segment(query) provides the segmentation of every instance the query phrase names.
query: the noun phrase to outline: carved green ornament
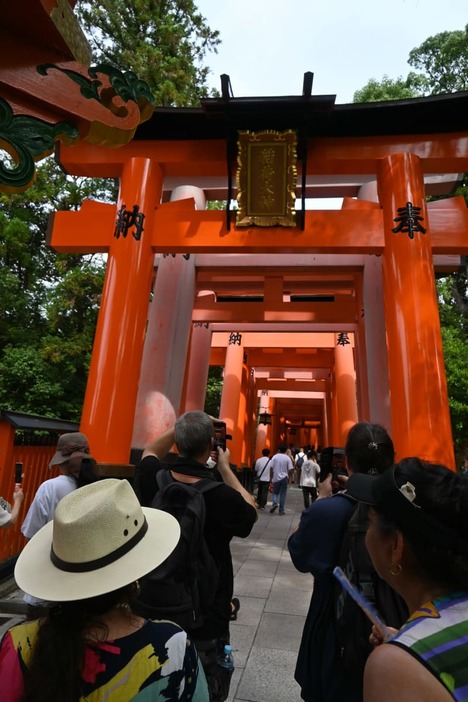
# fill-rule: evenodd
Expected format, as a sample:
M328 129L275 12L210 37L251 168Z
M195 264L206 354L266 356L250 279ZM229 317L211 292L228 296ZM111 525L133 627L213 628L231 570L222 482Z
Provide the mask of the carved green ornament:
M25 189L34 181L35 173L35 162L53 152L56 140L66 136L68 140L74 140L78 138L78 130L76 126L66 122L51 124L32 116L20 115L15 116L9 104L0 97L0 147L8 153L15 163L15 167L11 168L0 162L0 184L5 192L18 192Z
M83 97L89 99L93 99L109 107L108 100L104 99L100 89L104 86L98 77L98 73L108 76L109 81L116 93L123 101L127 102L131 100L137 104L148 103L152 105L155 103L155 99L151 92L148 84L144 81L138 78L136 74L131 71L123 72L116 68L108 64L99 64L88 69L89 79L76 71L62 68L54 64L43 64L37 67L37 71L42 75L46 75L50 69L54 69L63 73L80 86L80 92Z

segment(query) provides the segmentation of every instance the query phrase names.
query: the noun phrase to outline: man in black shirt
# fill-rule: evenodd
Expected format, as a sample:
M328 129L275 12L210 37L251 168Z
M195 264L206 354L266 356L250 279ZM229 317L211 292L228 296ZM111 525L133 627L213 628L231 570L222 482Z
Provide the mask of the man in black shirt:
M204 668L213 702L221 702L228 697L230 675L216 663L217 655L223 651L225 643L229 643L229 626L233 588L233 570L229 543L233 537L248 537L257 518L257 511L254 498L239 482L229 465L230 450L217 448L217 470L224 484L203 494L206 509L205 538L209 550L219 568L219 576L214 603L203 625L196 630L195 643ZM212 471L205 466L213 450L215 432L212 418L202 411L190 411L178 418L174 426L158 437L144 449L139 472L140 499L143 506L150 506L157 489L156 473L163 468L161 461L175 443L180 454L171 466L172 477L177 481L185 483L195 483L212 475Z

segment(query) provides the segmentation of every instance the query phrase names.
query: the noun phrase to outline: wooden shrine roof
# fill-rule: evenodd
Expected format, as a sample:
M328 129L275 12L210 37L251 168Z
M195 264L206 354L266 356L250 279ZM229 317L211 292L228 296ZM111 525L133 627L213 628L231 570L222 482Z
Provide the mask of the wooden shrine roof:
M468 91L403 100L335 105L335 96L299 96L240 98L212 98L203 100L200 108L157 108L150 120L138 126L134 140L148 140L225 139L229 128L237 130L294 129L304 126L308 137L348 137L467 132Z

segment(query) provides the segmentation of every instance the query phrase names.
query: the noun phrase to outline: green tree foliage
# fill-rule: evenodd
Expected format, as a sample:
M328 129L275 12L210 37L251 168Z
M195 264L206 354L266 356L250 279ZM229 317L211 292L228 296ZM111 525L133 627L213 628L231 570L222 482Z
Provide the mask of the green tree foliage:
M384 100L405 99L422 95L468 90L468 24L463 31L442 32L428 39L410 52L408 65L425 72L420 74L410 72L405 80L402 76L395 81L385 75L380 83L373 78L361 89L354 93L354 102L368 102ZM437 281L440 320L452 426L456 456L459 464L461 455L468 449L468 282L467 257L462 257L465 269ZM468 204L468 174L464 174L463 181L452 195L463 195Z
M462 455L468 448L468 295L468 276L464 273L457 273L437 281L437 288L439 299L439 308L443 346L449 398L449 404L457 457L460 464Z
M364 87L354 93L353 102L357 103L407 99L419 96L421 93L422 82L416 74L410 73L406 80L401 77L394 80L385 74L380 82L372 77Z
M117 184L104 180L66 177L51 158L38 166L36 183L23 193L11 196L0 193L0 375L0 407L79 420L84 394L106 262L100 256L58 255L45 245L49 214L54 211L78 209L85 198L115 201ZM94 63L101 61L109 63L124 71L131 70L149 83L159 105L195 105L209 93L206 83L208 70L202 63L208 52L215 51L219 41L218 32L212 31L191 0L102 0L98 3L81 1L74 7L94 49Z
M101 0L97 3L80 0L75 10L92 46L95 60L110 63L122 69L131 70L148 83L156 99L156 104L164 106L196 106L200 99L209 95L207 84L208 68L202 64L207 53L215 50L220 41L218 31L212 31L192 0Z
M223 366L210 366L207 384L204 411L214 417L218 417L220 408L223 377Z
M379 81L372 77L365 86L354 93L353 102L368 102L404 99L428 95L468 90L468 24L465 29L450 32L445 31L428 38L418 47L411 50L408 60L410 66L423 72L409 72L406 78L401 76L395 80L386 75Z
M409 65L423 72L423 79L427 94L449 93L468 90L468 24L463 30L451 31L445 31L428 38L421 45L410 52L408 61Z
M63 397L62 379L57 373L53 365L46 362L37 347L24 345L15 347L9 346L4 349L0 362L0 372L2 379L0 386L0 407L5 408L13 408L18 411L22 411L53 416L60 416L60 404Z
M48 159L38 166L36 183L23 193L12 195L0 194L0 284L2 291L0 299L0 407L40 414L48 414L76 420L80 417L104 273L104 261L98 256L58 255L45 245L49 216L52 211L78 209L86 196L108 200L115 197L115 184L109 181L67 177L52 159Z

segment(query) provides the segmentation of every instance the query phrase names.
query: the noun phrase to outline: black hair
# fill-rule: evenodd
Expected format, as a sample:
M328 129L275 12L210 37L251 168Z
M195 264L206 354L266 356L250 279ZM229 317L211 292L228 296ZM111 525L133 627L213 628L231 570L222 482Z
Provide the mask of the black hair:
M81 685L81 677L84 661L86 643L85 638L86 631L93 627L103 630L99 641L106 641L109 629L98 619L117 605L126 602L130 604L136 593L135 582L115 591L95 597L77 601L59 603L51 608L47 616L40 624L30 663L24 673L24 691L20 702L78 702L82 696ZM128 617L133 616L128 608Z
M97 481L98 477L96 473L96 467L97 463L95 459L90 456L89 457L75 456L71 455L70 459L67 462L67 468L70 475L75 479L78 488L79 488Z
M262 451L262 456L269 456L271 451L270 450L269 448L264 448Z
M349 430L346 441L345 450L348 466L352 472L358 473L379 474L383 473L386 469L393 465L395 455L393 441L384 427L380 425L366 422L359 422Z
M284 453L287 451L287 445L284 443L280 443L278 449L279 452Z
M466 518L468 507L468 481L442 465L428 462L414 457L404 459L396 465L395 476L399 485L408 482L414 486L416 495L414 503L435 522L453 531L454 535L468 541L468 524ZM457 552L453 546L456 539L448 539L443 543L432 538L426 530L417 527L417 521L413 526L399 524L398 514L387 514L384 508L375 508L378 516L379 527L384 530L397 530L401 532L413 551L417 569L421 577L434 585L453 588L468 588L468 555Z
M317 457L317 453L313 450L311 450L307 452L307 459L311 459L315 457Z

